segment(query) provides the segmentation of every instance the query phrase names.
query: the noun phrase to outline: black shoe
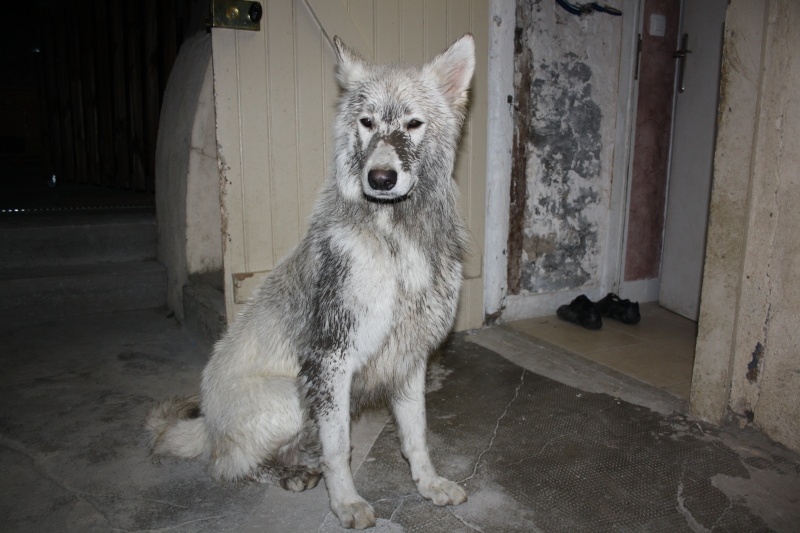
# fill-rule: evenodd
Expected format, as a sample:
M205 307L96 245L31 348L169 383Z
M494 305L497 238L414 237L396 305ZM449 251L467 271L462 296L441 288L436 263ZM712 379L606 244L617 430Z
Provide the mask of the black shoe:
M596 306L602 316L612 318L626 324L632 325L637 324L640 320L639 302L632 302L627 299L623 300L613 293L609 293L608 295L596 303Z
M562 305L557 310L557 314L561 319L578 324L588 329L599 329L602 325L602 320L599 312L594 303L589 300L585 295L581 295L576 298L568 305Z

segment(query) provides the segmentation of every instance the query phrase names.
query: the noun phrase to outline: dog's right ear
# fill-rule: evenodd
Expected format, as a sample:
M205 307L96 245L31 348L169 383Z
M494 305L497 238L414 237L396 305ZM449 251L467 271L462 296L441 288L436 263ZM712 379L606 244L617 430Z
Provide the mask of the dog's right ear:
M346 90L363 79L366 73L365 62L358 54L346 46L338 36L334 36L333 41L338 63L336 70L336 76L341 88Z

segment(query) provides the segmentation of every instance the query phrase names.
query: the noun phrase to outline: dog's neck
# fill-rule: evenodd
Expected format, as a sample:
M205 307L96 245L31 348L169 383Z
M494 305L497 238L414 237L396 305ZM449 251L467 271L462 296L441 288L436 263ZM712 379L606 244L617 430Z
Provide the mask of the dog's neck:
M447 183L443 190L430 191L414 190L408 197L396 202L375 202L364 199L353 201L346 198L339 192L335 180L331 180L324 191L314 219L320 223L324 221L329 224L333 221L341 226L357 225L360 231L369 231L377 238L392 241L396 236L397 231L420 242L424 248L460 260L466 250L466 236L463 222L457 208L457 198L458 192L454 182Z

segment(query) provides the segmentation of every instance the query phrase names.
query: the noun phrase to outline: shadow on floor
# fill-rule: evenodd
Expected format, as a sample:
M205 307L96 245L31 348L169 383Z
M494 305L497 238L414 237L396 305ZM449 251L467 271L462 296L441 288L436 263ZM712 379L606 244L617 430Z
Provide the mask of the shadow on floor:
M417 495L398 445L394 425L379 413L364 417L354 430L356 483L363 496L373 503L380 519L376 531L770 531L794 531L800 520L800 457L751 432L708 428L661 405L655 410L600 391L559 382L509 361L524 351L549 369L547 346L514 343L515 333L496 329L456 335L431 366L428 405L432 457L441 474L465 484L471 499L459 507L437 508ZM4 480L0 500L0 531L336 531L340 529L328 509L325 487L293 495L272 487L248 483L215 483L198 462L166 460L157 465L146 456L142 423L147 410L157 400L172 394L194 394L210 347L194 340L162 309L77 318L0 332L4 371L0 383L0 466Z

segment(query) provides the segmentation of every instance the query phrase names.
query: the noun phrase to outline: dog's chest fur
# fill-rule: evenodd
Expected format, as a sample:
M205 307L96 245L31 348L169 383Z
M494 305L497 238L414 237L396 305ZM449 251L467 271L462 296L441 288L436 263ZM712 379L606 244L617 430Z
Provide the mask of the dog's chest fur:
M353 385L355 395L372 395L374 390L387 386L391 389L404 380L412 366L425 363L430 352L439 344L450 329L455 314L461 280L461 263L440 250L420 246L401 225L394 225L385 211L376 215L371 226L357 225L332 228L329 253L340 257L336 262L340 266L338 291L342 313L350 317L346 344L356 375Z

